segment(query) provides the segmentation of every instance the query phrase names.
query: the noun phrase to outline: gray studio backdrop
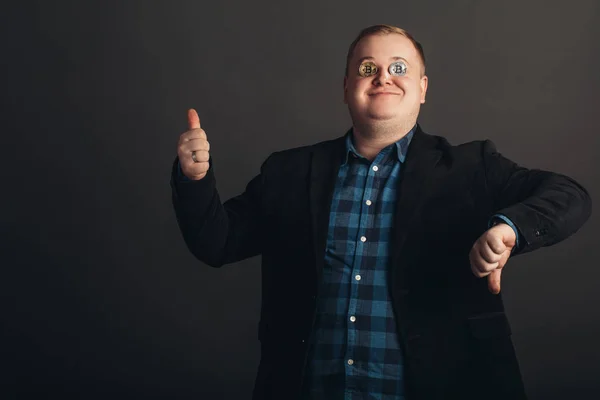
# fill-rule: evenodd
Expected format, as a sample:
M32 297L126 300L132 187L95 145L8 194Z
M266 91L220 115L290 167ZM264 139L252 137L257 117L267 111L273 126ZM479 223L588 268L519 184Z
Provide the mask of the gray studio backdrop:
M427 132L446 136L453 143L490 138L506 156L525 166L552 170L572 176L588 189L594 201L600 197L599 163L600 7L598 1L388 1L230 2L34 2L9 8L2 26L3 54L2 249L3 344L1 388L11 398L98 398L249 399L258 360L257 324L260 298L259 257L215 270L195 260L182 242L170 203L169 175L179 134L186 130L186 109L196 107L209 140L222 199L238 194L271 152L340 136L351 126L342 97L342 83L347 47L361 28L378 23L396 24L410 31L423 43L428 61L429 92L419 121ZM575 236L556 246L512 259L504 270L502 290L527 388L531 399L590 399L600 391L599 372L600 353L598 212Z

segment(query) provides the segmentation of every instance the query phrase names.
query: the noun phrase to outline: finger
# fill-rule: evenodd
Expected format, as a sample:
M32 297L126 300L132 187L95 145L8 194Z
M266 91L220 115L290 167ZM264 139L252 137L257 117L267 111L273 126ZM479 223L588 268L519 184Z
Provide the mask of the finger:
M210 143L206 140L202 138L194 138L186 142L183 146L185 150L190 151L198 151L200 150L205 151L209 151L210 149Z
M502 238L498 235L494 235L490 234L487 238L487 243L489 247L496 255L500 255L506 250L506 246L503 242Z
M498 263L489 263L480 256L478 249L474 247L469 255L470 264L472 272L475 276L480 278L489 275L491 271L498 267Z
M503 268L507 262L511 255L511 249L507 249L502 255L500 260L498 263L498 268Z
M482 278L482 277L486 276L486 273L479 270L475 263L471 263L471 270L473 274L474 275L478 278Z
M185 170L184 171L185 176L192 180L196 180L204 178L207 174L209 168L208 163L197 163L193 167L189 167Z
M484 241L479 248L479 254L480 256L485 262L490 263L496 263L500 260L501 256L501 255L496 254L495 252L490 246L488 241Z
M471 264L471 268L474 275L480 278L487 276L493 271L497 269L498 267L498 263L487 263L481 260L482 261L475 261L475 262Z
M202 162L207 162L209 159L209 152L200 150L201 151L195 151L195 155L196 161L195 163ZM190 152L190 159L194 162L192 158L192 156L193 152Z
M502 269L494 269L496 270L492 271L488 277L488 288L492 294L498 294L500 291L500 286Z
M207 140L207 136L204 130L200 128L196 128L196 129L189 130L181 134L179 142L183 143L196 139L200 139Z
M200 128L200 120L198 115L195 109L189 109L188 112L188 126L189 130Z
M469 260L472 273L477 277L478 271L475 266L475 257L476 251L475 247L473 247L470 252L469 255Z
M203 161L196 163L195 164L192 160L192 164L188 169L191 173L195 175L199 175L204 173L208 171L210 167L209 162Z
M476 242L472 248L469 254L469 259L472 272L476 277L483 277L482 273L486 273L483 267L482 259L479 253L479 242Z
M208 152L210 149L210 145L207 140L201 139L191 139L193 140L184 141L179 144L178 149L178 153L179 157L183 159L183 158L190 157L192 152L195 151L197 152L204 151Z

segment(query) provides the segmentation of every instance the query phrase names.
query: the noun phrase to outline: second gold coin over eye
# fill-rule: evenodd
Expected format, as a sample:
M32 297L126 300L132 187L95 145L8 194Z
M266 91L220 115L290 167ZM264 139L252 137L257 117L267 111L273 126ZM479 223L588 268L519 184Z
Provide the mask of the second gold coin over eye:
M364 62L366 63L362 63L359 67L359 75L363 77L366 77L374 75L378 72L378 68L377 67L374 63L370 62Z

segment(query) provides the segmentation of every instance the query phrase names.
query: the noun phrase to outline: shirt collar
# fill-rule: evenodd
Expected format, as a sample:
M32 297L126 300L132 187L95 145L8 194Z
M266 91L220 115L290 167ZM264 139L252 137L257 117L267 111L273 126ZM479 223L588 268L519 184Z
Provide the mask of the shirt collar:
M416 124L407 134L393 144L397 147L396 148L397 159L402 163L404 162L409 145L414 134L417 126ZM349 154L353 154L358 157L365 158L360 155L354 146L352 139L352 128L346 135L345 144L346 142L346 147L345 158L343 164L347 163Z

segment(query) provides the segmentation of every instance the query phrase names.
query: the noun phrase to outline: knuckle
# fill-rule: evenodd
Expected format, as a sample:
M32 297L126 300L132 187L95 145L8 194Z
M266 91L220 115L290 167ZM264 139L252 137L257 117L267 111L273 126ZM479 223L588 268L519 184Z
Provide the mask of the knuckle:
M205 139L207 136L205 131L201 128L197 128L191 131L192 133L193 131L193 137L196 138Z
M205 137L204 131L200 128L196 128L186 132L188 140L189 139L193 139L202 138L204 135Z

